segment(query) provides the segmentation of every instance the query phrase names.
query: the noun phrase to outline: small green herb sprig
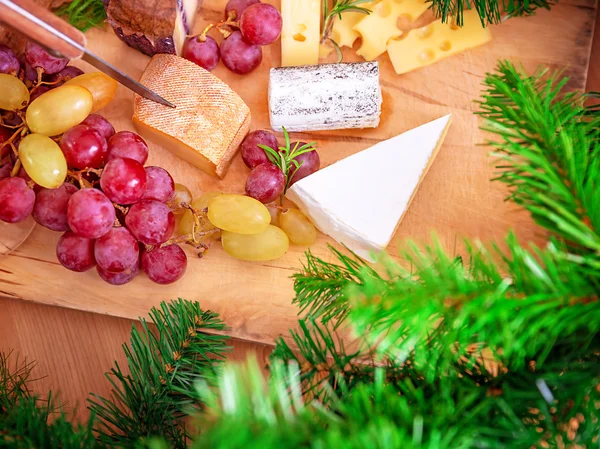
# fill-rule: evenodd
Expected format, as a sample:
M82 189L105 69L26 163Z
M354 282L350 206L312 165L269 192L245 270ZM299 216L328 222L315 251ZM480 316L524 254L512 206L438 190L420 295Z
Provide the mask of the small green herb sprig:
M358 6L373 0L336 0L331 9L329 0L324 0L322 4L322 19L321 42L322 43L330 42L335 49L338 57L338 62L341 62L342 58L342 51L337 42L330 37L333 27L336 18L340 20L342 19L342 14L348 12L362 13L368 15L372 12L369 8Z
M263 144L259 144L258 147L264 150L271 163L277 166L283 173L285 177L285 183L284 194L288 189L294 176L303 164L304 162L298 163L297 158L301 155L316 150L315 146L316 142L300 145L300 142L296 142L292 145L287 131L284 127L283 130L285 141L285 146L280 146L277 150Z
M55 13L66 20L75 27L84 32L91 28L102 26L107 17L102 0L74 0L58 8Z

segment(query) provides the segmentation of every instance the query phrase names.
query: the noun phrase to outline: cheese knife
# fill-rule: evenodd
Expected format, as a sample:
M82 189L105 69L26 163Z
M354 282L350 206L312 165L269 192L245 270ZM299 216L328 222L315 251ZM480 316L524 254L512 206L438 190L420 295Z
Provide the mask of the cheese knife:
M174 108L173 104L133 79L96 55L86 49L87 41L83 33L70 25L51 12L36 4L31 0L0 0L0 21L43 46L56 55L62 57L70 59L82 59L114 79L135 93L149 100Z

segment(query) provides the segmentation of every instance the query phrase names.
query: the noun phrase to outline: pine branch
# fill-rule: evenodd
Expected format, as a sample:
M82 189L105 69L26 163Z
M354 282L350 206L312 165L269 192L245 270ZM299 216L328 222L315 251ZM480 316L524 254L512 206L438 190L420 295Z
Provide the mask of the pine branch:
M575 369L569 364L546 365L550 370L505 375L490 386L477 384L468 378L441 378L432 383L419 379L404 379L391 384L385 369L376 369L372 380L358 383L350 390L342 386L326 407L318 401L303 402L298 364L286 364L276 359L272 365L272 375L267 383L255 361L244 367L228 366L220 379L218 393L206 386L200 387L200 392L209 410L201 417L202 433L197 436L191 448L230 449L244 447L267 449L286 448L372 449L413 448L472 448L559 447L563 444L591 444L598 435L598 363L589 361ZM573 395L575 383L577 394Z
M331 321L335 323L335 327L339 326L346 318L348 311L348 299L345 295L345 287L351 283L359 282L359 273L363 272L374 276L378 276L376 272L370 268L357 257L346 256L329 245L330 250L341 264L328 263L314 256L309 249L306 253L307 260L302 270L293 276L294 282L295 297L292 302L300 307L300 313L306 312L307 317L320 318L326 324Z
M362 338L351 340L347 335L345 340L328 326L310 319L299 321L300 332L290 331L295 344L294 350L282 339L278 340L275 348L271 355L271 361L276 362L292 363L300 367L300 378L303 397L318 399L322 403L328 403L331 398L341 391L349 391L359 384L365 382L372 382L377 368L387 367L388 382L404 377L404 367L396 365L390 361L375 363L374 355ZM346 346L353 346L353 350L348 350Z
M106 375L113 388L111 398L104 398L96 395L89 402L89 409L98 416L99 423L97 430L101 442L122 447L134 447L137 441L155 437L164 437L173 447L184 448L189 434L183 418L197 407L195 383L201 380L214 381L221 360L228 348L225 344L226 337L205 333L225 330L225 326L215 313L201 310L199 304L181 300L161 304L161 309L153 308L149 315L158 332L152 332L146 320L141 320L141 331L133 326L129 346L123 346L127 359L129 374L125 373L118 364Z
M483 129L496 135L498 140L488 142L496 151L500 173L496 179L508 185L511 189L510 200L527 209L538 224L571 243L571 251L600 253L600 191L596 185L600 172L600 115L583 121L583 94L563 92L567 79L558 80L558 73L550 74L545 70L539 70L532 76L525 75L508 62L500 62L496 73L487 75L485 82L487 89L483 95L480 114L485 120ZM590 260L596 269L600 268L599 262Z
M31 398L31 393L29 389L29 383L37 379L31 379L31 372L35 366L35 362L27 362L26 359L20 360L19 356L12 351L6 352L0 352L0 414L4 413L15 406L19 400Z
M35 363L22 360L11 351L7 353L0 352L0 447L18 449L35 447L44 448L80 449L87 448L93 449L102 447L95 440L92 430L93 416L89 421L87 426L72 426L69 419L62 410L62 406L57 403L51 392L48 393L48 398L43 400L31 393L29 383L38 380L31 378L31 373Z
M55 11L56 14L66 20L72 25L84 32L91 28L102 26L107 17L104 5L102 0L73 0L62 6Z
M56 404L50 393L47 400L41 400L35 396L19 398L15 406L0 415L0 447L13 449L34 448L90 449L103 448L95 439L92 428L93 417L86 426L73 426L61 407Z
M539 9L550 9L556 2L552 0L446 0L426 0L431 3L430 9L432 9L436 18L441 18L444 23L449 22L453 22L462 27L464 23L464 10L476 9L480 17L482 26L486 26L490 24L498 24L503 20L510 17L533 15Z

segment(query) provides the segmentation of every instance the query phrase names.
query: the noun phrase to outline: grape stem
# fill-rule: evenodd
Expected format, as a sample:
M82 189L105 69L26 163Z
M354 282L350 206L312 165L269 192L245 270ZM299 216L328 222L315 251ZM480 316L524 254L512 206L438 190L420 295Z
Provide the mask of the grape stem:
M37 76L37 80L33 90L39 85L42 83L42 77L44 73L44 69L40 67L38 67L36 68Z
M197 38L198 42L205 42L209 31L214 28L218 30L223 36L226 40L232 33L231 29L224 28L222 27L235 28L239 28L239 22L235 20L237 19L235 10L229 12L227 19L216 24L209 24L202 32Z
M4 115L0 115L0 125L3 127L11 129L15 129L20 128L24 125L21 124L15 125L9 125L4 122L4 119L11 114L15 114L22 118L23 117L21 113L17 111L9 111L8 113Z
M283 206L276 203L277 202L273 202L265 206L270 207L272 207L281 211L282 212L287 212L288 210L288 208L284 207Z
M60 78L55 81L50 82L48 81L38 81L35 86L33 86L30 90L30 94L31 94L36 91L35 90L44 85L50 86L55 85L61 82L70 80L72 78L68 77L64 77L61 75L58 77Z
M69 170L66 175L74 179L78 182L80 189L88 188L93 186L94 185L90 183L84 179L83 180L82 173L86 171L85 170L79 171L75 171Z
M14 146L13 141L21 134L25 132L26 132L27 127L24 125L20 125L20 127L15 131L12 136L0 145L0 150L6 146L9 145L14 149L16 155L18 156L18 152Z
M13 168L10 175L12 177L18 176L17 175L21 167L21 163L20 159L17 159Z
M213 24L209 24L202 32L197 38L198 42L205 42L207 37L207 33L213 28L216 26Z
M124 214L125 215L129 212L129 208L124 207L116 203L113 203L114 208L118 210Z

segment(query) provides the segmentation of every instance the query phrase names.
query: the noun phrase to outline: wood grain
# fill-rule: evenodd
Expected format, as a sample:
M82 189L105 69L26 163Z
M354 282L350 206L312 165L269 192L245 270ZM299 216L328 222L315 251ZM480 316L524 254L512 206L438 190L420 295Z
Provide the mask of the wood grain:
M396 76L386 55L380 58L384 99L384 110L380 127L374 130L359 130L296 134L294 138L318 141L323 164L327 165L385 139L450 112L454 114L453 125L439 155L400 226L390 251L407 238L421 242L430 241L432 229L448 251L460 251L456 244L462 237L477 238L483 241L500 240L511 227L525 241L542 241L543 236L524 212L503 201L506 192L500 184L489 182L494 172L487 149L477 145L486 139L478 129L478 118L473 114L484 74L494 69L498 60L507 59L521 63L529 71L542 64L557 68L566 66L573 88L585 87L596 6L591 0L570 0L559 4L550 11L541 11L533 17L512 19L492 29L494 40L488 45L403 76ZM13 255L0 259L0 289L6 296L123 317L132 318L145 315L151 306L163 300L179 297L200 301L202 306L219 312L231 328L233 337L270 343L296 324L297 309L290 304L293 292L289 276L301 266L304 248L292 247L284 258L270 263L254 264L233 260L215 245L202 260L189 251L188 271L184 279L171 286L160 287L141 276L128 286L117 288L104 284L93 271L85 274L70 273L56 263L54 247L59 235L38 227L26 242ZM177 181L187 184L195 194L211 190L242 192L248 171L238 157L223 181L210 178L158 146L152 145L150 163L167 167ZM236 76L220 65L214 73L229 83L252 108L254 128L268 128L267 90L268 68L279 63L279 46L264 47L264 58L261 68L247 76ZM137 78L143 70L148 57L122 45L110 30L95 30L88 35L91 49ZM103 112L119 130L131 129L131 94L120 87L117 99ZM206 0L197 29L221 17L224 0ZM322 235L312 252L327 259L331 257L325 247L330 241ZM348 60L357 59L348 52Z
M88 393L92 391L104 395L109 394L110 390L108 384L103 377L103 373L109 369L114 359L123 362L120 346L127 338L132 324L130 320L42 305L12 299L0 299L0 352L14 349L22 355L38 362L35 375L48 376L32 385L36 391L43 395L50 389L60 392L62 398L67 401L67 407L71 409L79 403L78 409L74 414L77 419L85 418L87 414L84 404ZM239 341L234 341L234 352L228 360L244 360L247 354L256 354L260 362L265 362L271 349L267 346ZM590 65L587 89L600 91L600 64ZM594 43L591 61L600 61L600 32L594 36ZM600 26L600 13L596 21L596 26Z
M130 320L37 304L10 299L0 299L0 351L13 351L20 356L37 363L32 376L42 378L31 384L32 389L44 398L50 390L59 393L61 401L66 402L66 409L76 420L87 419L86 400L91 392L105 396L110 395L110 386L104 375L116 361L122 366L126 366L121 345L128 340L131 328L134 323ZM265 345L237 340L232 340L233 351L227 356L229 361L245 361L249 355L255 356L261 366L266 366L271 347Z

